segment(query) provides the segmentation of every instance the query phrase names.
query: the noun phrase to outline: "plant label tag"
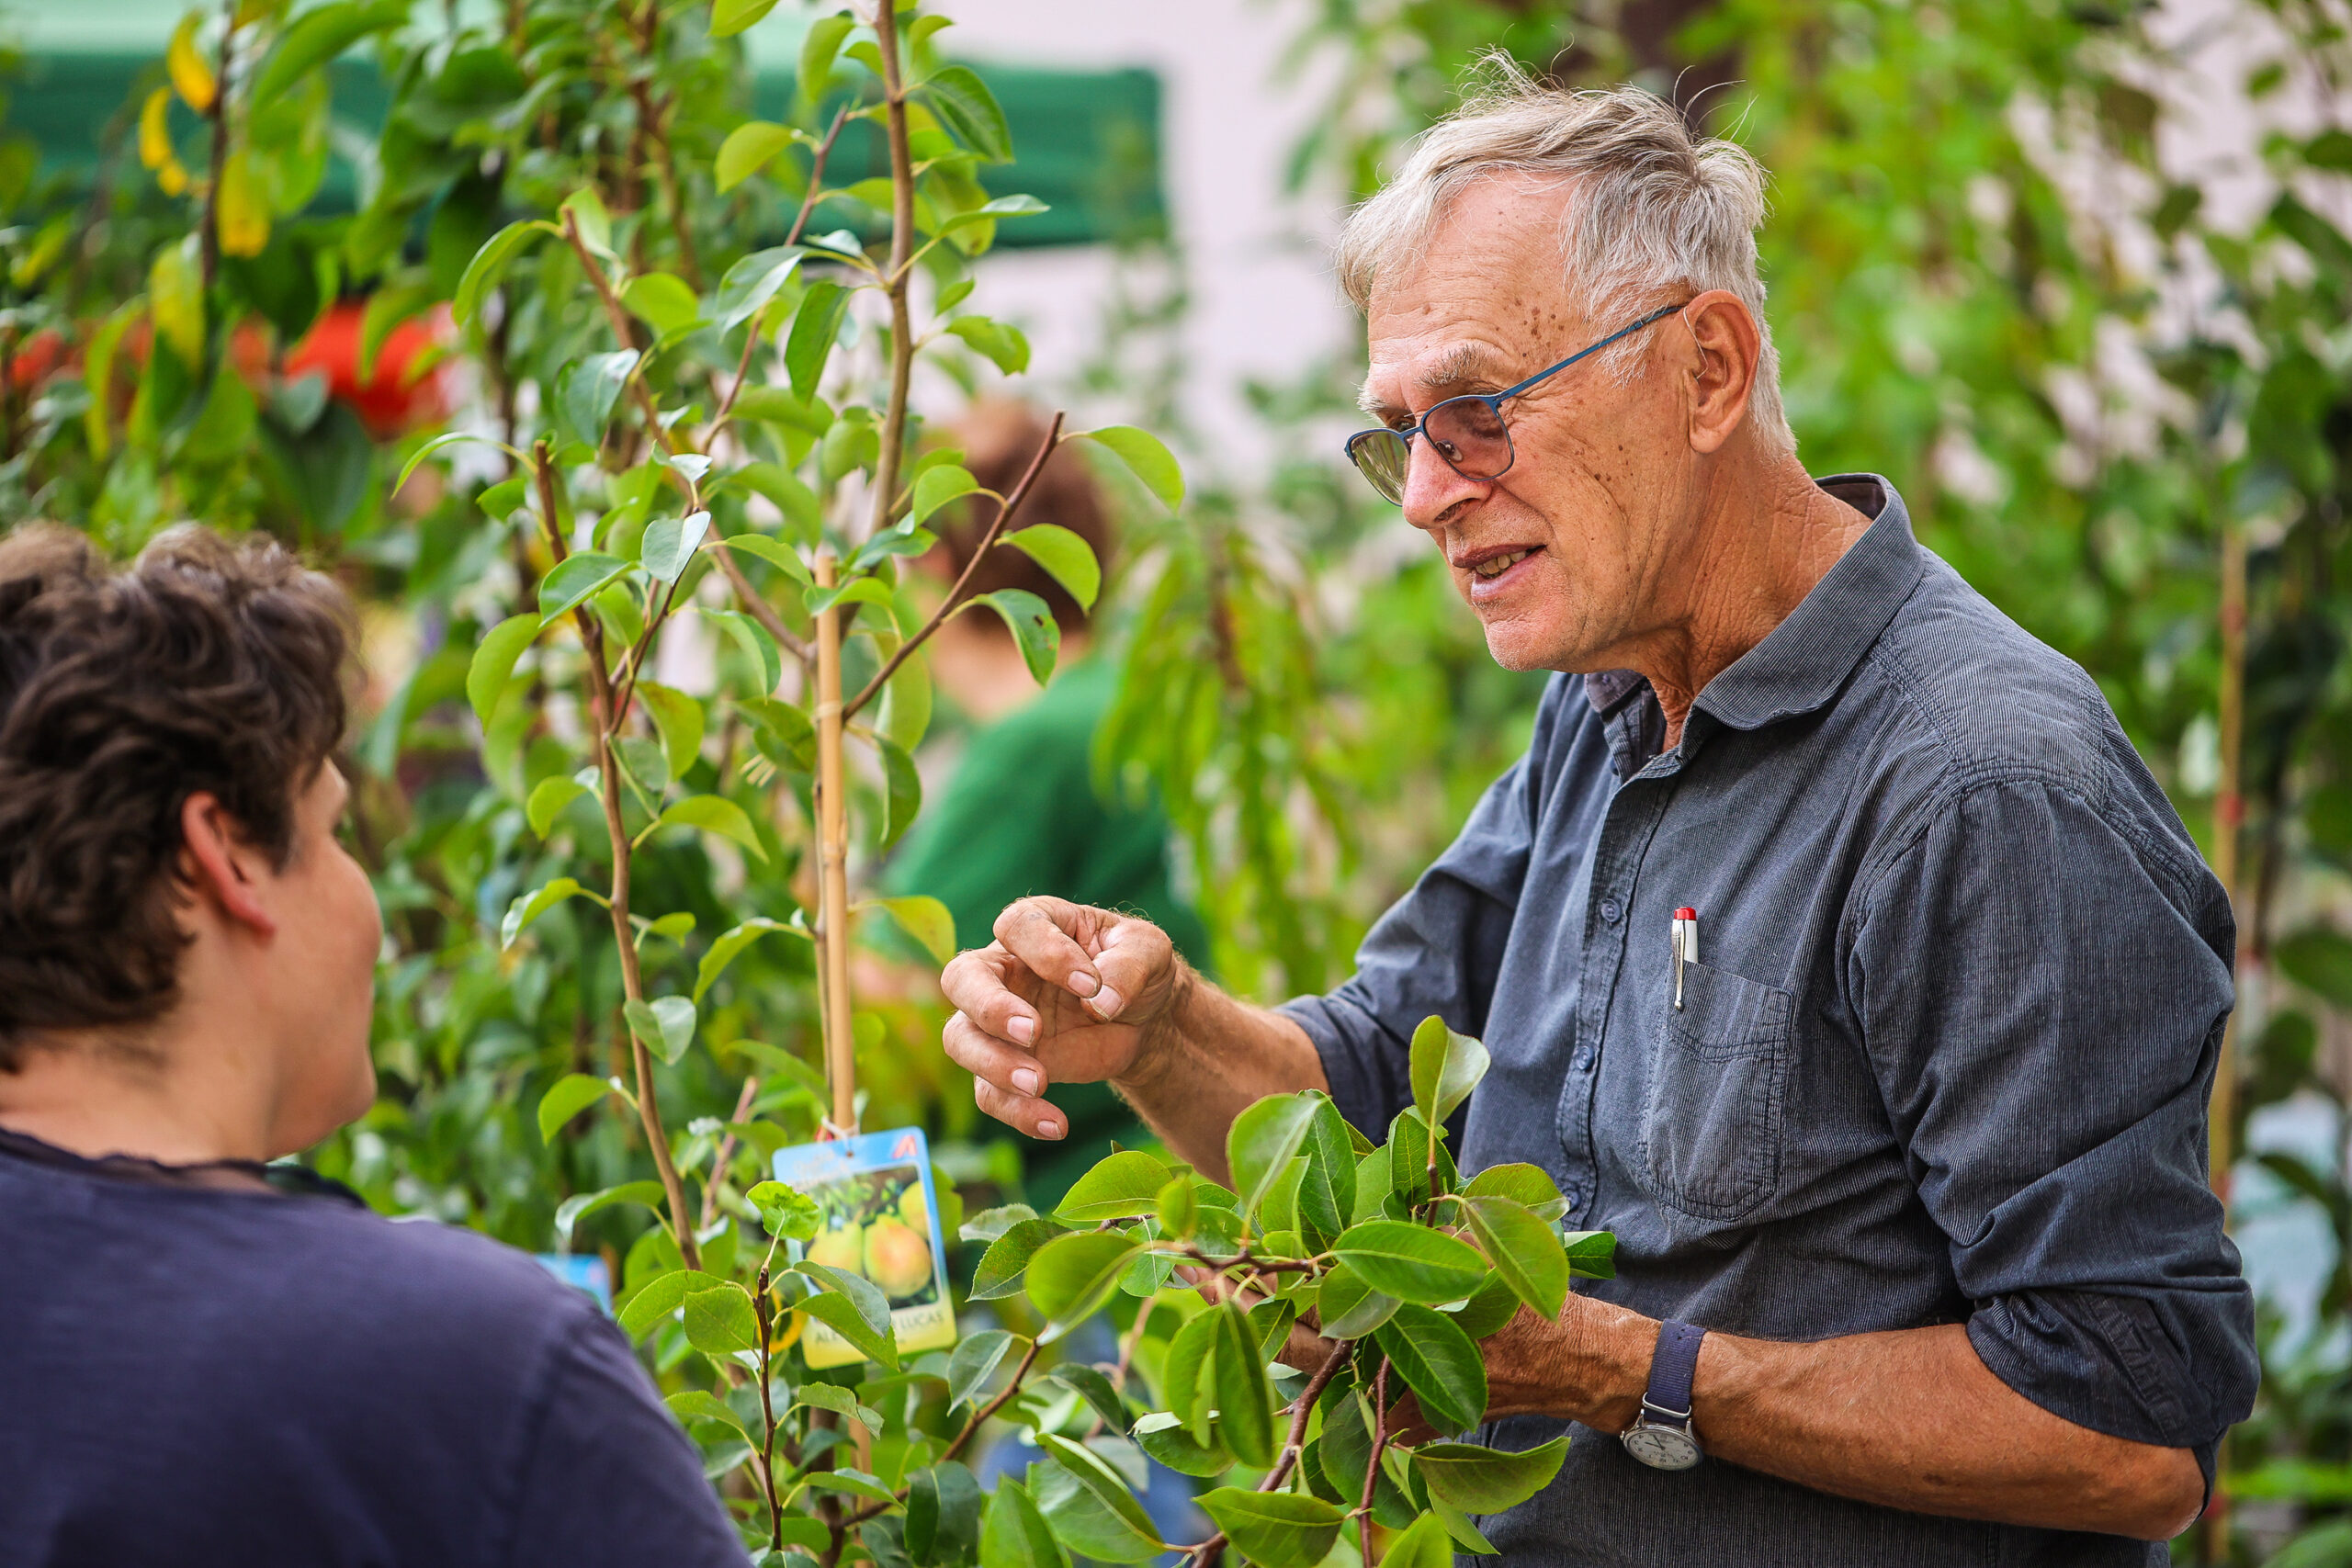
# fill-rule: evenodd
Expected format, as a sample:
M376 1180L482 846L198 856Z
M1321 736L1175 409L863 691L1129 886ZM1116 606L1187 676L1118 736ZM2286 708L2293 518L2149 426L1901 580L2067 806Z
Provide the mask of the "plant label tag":
M957 1341L957 1327L945 1270L945 1251L926 1136L921 1128L904 1128L779 1149L774 1156L774 1177L812 1199L822 1213L824 1228L808 1244L790 1244L791 1255L862 1277L880 1290L889 1303L893 1329L902 1356L949 1348ZM818 1370L852 1364L867 1358L831 1326L803 1315L803 1356L809 1368Z

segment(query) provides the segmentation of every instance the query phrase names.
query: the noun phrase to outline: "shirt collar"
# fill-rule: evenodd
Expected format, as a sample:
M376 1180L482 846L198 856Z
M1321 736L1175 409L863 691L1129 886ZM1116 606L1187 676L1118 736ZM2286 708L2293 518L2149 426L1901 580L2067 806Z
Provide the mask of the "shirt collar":
M1877 474L1833 475L1815 482L1876 520L1771 634L1707 684L1693 705L1730 728L1748 729L1818 708L1834 696L1925 572L1925 556L1912 533L1907 509L1893 485ZM1647 682L1634 671L1619 670L1584 675L1585 695L1595 712L1604 716L1635 691L1647 691Z

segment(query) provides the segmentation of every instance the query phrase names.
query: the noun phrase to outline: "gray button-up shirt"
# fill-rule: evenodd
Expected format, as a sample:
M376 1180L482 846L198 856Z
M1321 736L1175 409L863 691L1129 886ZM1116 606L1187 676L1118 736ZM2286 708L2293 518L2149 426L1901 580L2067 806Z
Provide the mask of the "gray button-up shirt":
M1780 626L1700 693L1674 750L1647 682L1623 671L1552 682L1527 754L1484 795L1457 840L1367 937L1346 985L1286 1008L1315 1039L1340 1110L1374 1138L1409 1100L1406 1043L1429 1013L1483 1039L1494 1058L1457 1145L1464 1170L1523 1160L1548 1169L1572 1203L1574 1224L1616 1233L1619 1277L1589 1292L1651 1315L1792 1342L1962 1321L1987 1367L2029 1400L2088 1428L2211 1456L2221 1432L2249 1411L2256 1374L2251 1299L2206 1180L2206 1105L2232 990L2233 925L2224 895L2089 676L2010 622L1913 538L1902 500L1876 475L1820 481L1877 521ZM2161 1545L1918 1516L1832 1497L1713 1459L1679 1474L1643 1468L1609 1437L1578 1428L1553 1487L1486 1528L1512 1564L2095 1565L2163 1563ZM1696 909L1699 949L1674 1005L1673 911ZM1563 1424L1522 1416L1487 1428L1485 1440L1532 1447Z

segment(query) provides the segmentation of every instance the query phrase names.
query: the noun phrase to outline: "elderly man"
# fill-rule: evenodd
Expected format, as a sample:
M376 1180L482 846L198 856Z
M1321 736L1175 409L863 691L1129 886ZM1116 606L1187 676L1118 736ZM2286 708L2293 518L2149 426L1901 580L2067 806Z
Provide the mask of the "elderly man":
M1366 405L1382 423L1349 444L1363 473L1443 551L1499 663L1553 670L1529 752L1487 793L1456 840L1372 932L1339 991L1264 1011L1215 992L1133 918L1035 898L1005 910L994 943L949 965L947 1044L990 1114L1046 1137L1061 1132L1049 1085L1107 1077L1185 1157L1214 1172L1233 1115L1261 1094L1322 1087L1367 1131L1408 1103L1407 1036L1426 1013L1483 1037L1495 1058L1458 1143L1464 1168L1529 1160L1555 1175L1578 1225L1617 1233L1619 1278L1489 1340L1488 1441L1521 1448L1581 1425L1554 1486L1486 1529L1513 1562L2143 1565L2199 1513L2221 1433L2247 1411L2256 1375L2249 1297L2205 1180L2206 1103L2231 991L2231 912L2188 835L2086 673L2013 626L1913 538L1903 500L1878 476L1807 477L1781 412L1755 260L1762 172L1733 145L1694 141L1671 108L1634 90L1571 95L1512 80L1427 135L1393 185L1351 218L1339 270L1370 324Z

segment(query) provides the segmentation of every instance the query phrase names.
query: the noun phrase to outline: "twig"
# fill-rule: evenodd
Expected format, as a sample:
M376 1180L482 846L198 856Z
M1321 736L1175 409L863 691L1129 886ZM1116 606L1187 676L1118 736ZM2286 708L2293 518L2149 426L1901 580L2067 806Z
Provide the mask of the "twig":
M729 550L721 548L713 552L740 600L757 621L782 646L789 649L805 668L813 651L808 644L786 626L775 610L752 586Z
M907 411L915 346L909 304L909 266L915 237L914 181L910 147L905 86L900 67L895 4L877 5L875 24L883 77L893 203L891 248L884 285L891 313L891 379L875 476L874 502L869 537L886 529L895 501L905 443Z
M628 316L602 267L578 229L575 213L567 208L562 214L562 233L571 245L598 294L616 338L622 346L635 348L636 339ZM675 455L679 445L673 433L663 427L643 374L643 358L631 370L629 382L645 421L649 438L665 453Z
M843 102L826 134L815 149L808 188L784 243L787 247L798 243L818 198L827 160L850 112L854 100ZM756 317L752 321L733 384L712 422L712 431L724 424L748 380L752 355L762 336Z
M613 741L617 723L601 631L585 604L573 613L590 665L590 694L605 816L613 856L609 909L621 966L625 998L630 1001L643 1000L642 976L629 919L630 843L621 818L621 782ZM628 1036L639 1111L663 1189L676 1243L686 1268L700 1270L699 1250L683 1188L661 1117L650 1055L644 1042L624 1022L621 1029ZM559 560L563 558L553 464L544 438L534 446L534 471L540 495L543 523Z
M1065 413L1057 411L1043 443L1022 477L1000 504L999 511L940 606L916 633L905 640L865 687L844 707L844 720L855 715L882 690L903 663L958 607L957 602L989 550L994 547L1008 523L1026 498L1057 445Z
M761 1465L771 1517L771 1550L782 1551L780 1498L775 1478L774 1453L777 1426L773 1408L770 1371L771 1322L768 1268L763 1264L756 1275L757 1289L753 1296L760 1343L759 1394L763 1422L763 1442ZM747 1080L746 1100L755 1080Z
M1353 1342L1341 1342L1317 1371L1294 1404L1291 1427L1277 1463L1255 1490L1267 1494L1281 1489L1302 1453L1306 1430L1318 1397L1354 1349ZM1227 1544L1227 1537L1221 1531L1190 1551L1195 1563L1203 1568Z
M1018 1393L1025 1377L1035 1363L1040 1346L1034 1339L1006 1387L971 1416L964 1427L933 1463L944 1464L955 1460L964 1450L981 1426ZM891 1503L873 1502L842 1521L844 1529L863 1523L879 1516L892 1506L902 1505L909 1495L906 1490L900 1490Z
M1374 1440L1368 1457L1365 1480L1359 1505L1360 1555L1363 1568L1372 1568L1371 1532L1371 1510L1380 1473L1381 1458L1388 1438L1386 1393L1390 1362L1384 1355L1375 1376L1374 1403L1375 1415Z
M648 80L640 75L631 81L630 89L653 149L655 168L669 209L684 278L698 296L705 289L666 130L667 119L675 104L674 96L658 107L654 104ZM658 8L649 6L649 32L656 24Z
M738 1140L730 1130L721 1140L711 1164L712 1179L707 1182L701 1224L706 1228L716 1219L717 1191ZM754 1075L746 1078L734 1111L729 1120L733 1124L744 1122L756 1097L760 1077Z
M228 155L228 106L231 88L234 41L238 22L239 0L223 0L224 25L213 99L208 115L210 119L209 175L200 219L200 267L203 286L208 294L217 280L220 258L218 230L219 197L222 173Z

